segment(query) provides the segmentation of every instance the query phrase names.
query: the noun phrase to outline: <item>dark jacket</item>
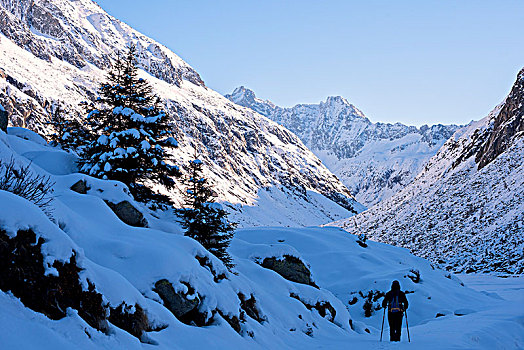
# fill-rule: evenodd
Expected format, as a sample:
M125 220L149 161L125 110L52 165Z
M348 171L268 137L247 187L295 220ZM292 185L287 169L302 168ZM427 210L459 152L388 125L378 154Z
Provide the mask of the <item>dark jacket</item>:
M409 304L405 295L405 293L400 290L400 286L397 281L397 283L393 283L392 288L391 290L387 292L384 298L382 303L382 307L384 308L388 307L393 299L398 295L398 301L402 308L402 310L406 310L407 309Z

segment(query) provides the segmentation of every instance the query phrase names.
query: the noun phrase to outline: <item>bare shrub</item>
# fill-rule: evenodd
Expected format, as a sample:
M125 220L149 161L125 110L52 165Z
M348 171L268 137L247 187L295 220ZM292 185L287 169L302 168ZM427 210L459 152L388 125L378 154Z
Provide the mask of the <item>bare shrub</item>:
M18 166L12 157L7 163L0 160L0 190L3 190L24 198L32 202L43 210L46 214L50 214L49 209L50 204L53 200L52 193L53 192L52 188L54 185L49 176L41 175L34 173L30 168L30 164L26 166Z

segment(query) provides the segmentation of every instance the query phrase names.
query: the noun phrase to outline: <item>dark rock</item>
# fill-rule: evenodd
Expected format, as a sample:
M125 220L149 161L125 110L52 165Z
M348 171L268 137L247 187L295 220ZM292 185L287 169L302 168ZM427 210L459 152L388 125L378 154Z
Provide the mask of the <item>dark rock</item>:
M254 296L252 295L248 299L244 294L240 293L239 292L238 296L241 302L241 309L250 317L254 319L258 322L261 323L264 321L266 321L266 317L262 316L256 304L256 300Z
M123 302L117 307L110 310L109 320L113 325L126 331L144 342L145 338L144 336L146 332L151 330L148 318L144 310L139 304L135 304L133 313L132 310L133 308Z
M144 217L143 214L127 201L123 201L117 204L107 201L106 202L107 204L113 211L117 216L119 218L125 223L131 226L140 227L147 227L147 221Z
M194 299L188 299L187 295L184 295L183 293L175 291L171 283L167 279L163 279L155 282L155 290L159 295L164 302L164 306L168 309L180 320L184 323L185 317L183 317L189 314L189 313L197 308L200 302L199 298L195 297Z
M88 189L89 189L85 180L80 180L78 181L70 187L71 190L81 194L86 194Z
M8 114L6 110L0 105L0 130L7 132L8 118Z
M238 333L241 334L241 321L236 315L230 316L218 310L218 312L223 319L227 321L230 326Z
M274 257L265 258L261 265L265 268L270 269L276 272L286 279L294 282L299 283L310 285L318 288L318 286L312 281L311 274L309 270L301 260L295 257L288 255L284 255L284 259L278 259Z

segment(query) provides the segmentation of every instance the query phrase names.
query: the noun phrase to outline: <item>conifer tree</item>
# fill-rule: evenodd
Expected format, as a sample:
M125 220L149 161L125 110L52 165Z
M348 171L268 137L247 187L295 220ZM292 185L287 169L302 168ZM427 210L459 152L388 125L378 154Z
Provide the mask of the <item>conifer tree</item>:
M196 159L189 162L189 173L184 182L186 187L185 196L185 208L177 210L181 225L186 230L185 235L193 238L203 245L203 246L217 257L229 268L233 267L232 259L227 250L234 233L237 224L229 222L227 218L228 214L219 203L215 203L213 197L211 189L202 174L202 162Z
M130 46L125 57L118 57L108 74L106 83L101 84L98 97L94 103L85 105L90 136L82 152L80 161L81 171L96 177L121 181L127 185L135 199L145 202L170 203L169 197L152 192L150 184L159 184L170 190L174 185L173 176L180 176L179 167L166 163L171 159L166 151L167 148L174 148L178 145L172 134L173 126L169 123L167 114L161 107L160 100L154 93L148 82L138 76L137 62L135 58L136 50L134 46Z
M59 146L65 150L70 150L77 151L84 143L87 136L87 131L80 121L65 113L59 103L58 105L53 106L50 116L50 120L48 123L51 127L53 133L49 137L52 145Z

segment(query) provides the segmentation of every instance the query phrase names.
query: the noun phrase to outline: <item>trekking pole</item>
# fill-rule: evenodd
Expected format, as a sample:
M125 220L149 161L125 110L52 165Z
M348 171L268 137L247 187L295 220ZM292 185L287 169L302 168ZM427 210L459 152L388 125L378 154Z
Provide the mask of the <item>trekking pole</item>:
M408 342L410 342L410 338L409 329L408 323L407 310L404 310L404 311L406 318L407 336L408 334Z
M383 318L382 323L381 332L380 339L380 343L382 340L383 328L384 324L385 314L386 308L384 308Z

